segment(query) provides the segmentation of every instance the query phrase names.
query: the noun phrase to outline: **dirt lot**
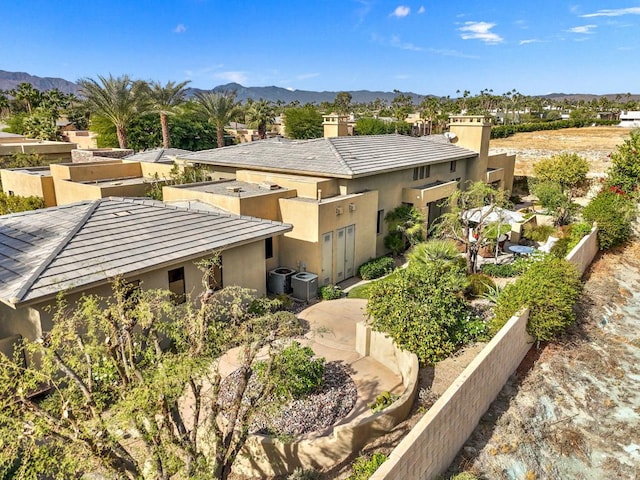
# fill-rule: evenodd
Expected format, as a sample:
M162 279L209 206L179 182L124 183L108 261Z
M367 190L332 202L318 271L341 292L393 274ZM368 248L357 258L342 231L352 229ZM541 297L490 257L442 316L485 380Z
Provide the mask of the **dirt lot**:
M587 127L545 131L519 133L507 138L490 140L490 153L501 153L516 154L515 174L519 176L529 176L533 174L533 165L538 161L551 155L565 151L574 152L586 158L590 162L592 174L602 174L607 170L609 162L608 154L629 135L630 129L615 127Z
M559 342L532 351L503 389L453 464L449 474L468 470L483 479L640 479L640 322L640 241L623 250L605 255L593 265L582 298L577 307L578 324Z

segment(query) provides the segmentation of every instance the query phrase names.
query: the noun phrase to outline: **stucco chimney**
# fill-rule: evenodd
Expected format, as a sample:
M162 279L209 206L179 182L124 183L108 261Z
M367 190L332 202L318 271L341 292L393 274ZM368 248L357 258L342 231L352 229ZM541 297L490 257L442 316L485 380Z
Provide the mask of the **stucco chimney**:
M342 136L348 136L348 124L349 116L333 113L327 115L323 115L324 138L328 138Z
M478 158L474 161L469 163L467 170L467 176L468 180L477 181L485 181L488 165L489 144L491 131L491 117L479 115L471 116L456 115L450 117L450 126L449 131L457 136L456 145L479 153Z

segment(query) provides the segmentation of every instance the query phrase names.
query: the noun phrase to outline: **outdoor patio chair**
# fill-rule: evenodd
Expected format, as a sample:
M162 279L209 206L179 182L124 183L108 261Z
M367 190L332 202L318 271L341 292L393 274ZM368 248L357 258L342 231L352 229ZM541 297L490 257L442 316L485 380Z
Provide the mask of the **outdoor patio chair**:
M546 242L536 250L546 253L550 253L553 247L559 240L559 238L551 236L549 236Z

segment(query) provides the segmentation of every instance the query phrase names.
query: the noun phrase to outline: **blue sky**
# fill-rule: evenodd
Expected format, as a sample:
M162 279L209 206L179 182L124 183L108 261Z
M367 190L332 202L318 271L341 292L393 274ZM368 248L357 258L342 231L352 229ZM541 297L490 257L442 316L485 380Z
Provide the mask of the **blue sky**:
M488 87L498 95L514 88L524 94L533 95L555 92L574 93L640 93L640 2L636 0L616 1L504 0L480 1L293 0L250 1L246 0L65 0L6 0L0 16L0 69L68 79L127 73L136 78L165 81L191 80L192 87L207 88L234 81L246 86L275 86L307 90L399 90L425 94L457 96L456 90L470 90L473 95Z

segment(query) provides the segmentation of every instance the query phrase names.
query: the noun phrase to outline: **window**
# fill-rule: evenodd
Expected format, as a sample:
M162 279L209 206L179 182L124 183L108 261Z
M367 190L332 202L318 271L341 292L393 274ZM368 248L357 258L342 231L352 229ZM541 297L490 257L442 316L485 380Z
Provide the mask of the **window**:
M265 239L265 259L268 259L273 258L273 237L268 237L270 238Z
M222 265L216 265L211 268L208 274L207 282L210 289L215 291L223 289L223 280Z
M413 179L414 181L419 179L419 168L417 167L416 166L413 170Z
M168 273L169 290L171 291L172 295L172 299L175 304L180 304L186 302L186 293L185 284L184 267L180 267L180 268L169 270Z
M451 161L450 164L450 172L454 172L456 171L457 161Z
M377 228L376 232L378 236L379 235L382 234L384 217L384 210L378 210L377 215Z
M430 175L430 165L425 165L427 166L415 167L413 170L413 180L423 179L429 177Z

